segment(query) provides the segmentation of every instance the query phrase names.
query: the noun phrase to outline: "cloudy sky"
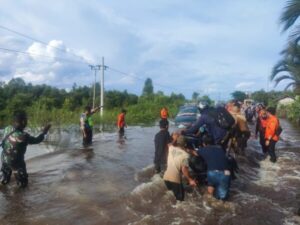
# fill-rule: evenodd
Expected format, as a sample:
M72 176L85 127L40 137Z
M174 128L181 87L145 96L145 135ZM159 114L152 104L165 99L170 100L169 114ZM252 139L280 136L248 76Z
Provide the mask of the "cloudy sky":
M0 0L0 81L7 81L14 77L21 77L27 82L38 84L44 83L69 90L75 82L79 85L91 85L93 81L93 74L88 65L101 63L101 57L105 56L105 65L109 67L105 72L105 89L126 90L140 95L145 80L148 76L153 80L155 91L161 90L168 95L172 92L182 93L189 99L195 90L202 95L207 94L216 99L226 99L234 90L251 91L262 89L273 89L273 84L267 81L272 67L280 58L279 53L285 45L287 35L281 33L279 18L286 1L280 0L179 0L121 0L55 0L51 1L23 0L16 1ZM282 84L276 89L283 89Z

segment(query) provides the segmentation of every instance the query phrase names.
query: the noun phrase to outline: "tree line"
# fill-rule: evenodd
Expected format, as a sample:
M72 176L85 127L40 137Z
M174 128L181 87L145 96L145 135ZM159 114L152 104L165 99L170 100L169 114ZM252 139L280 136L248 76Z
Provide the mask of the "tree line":
M22 110L26 110L29 116L29 121L32 126L39 125L49 122L59 125L78 123L79 116L85 106L89 105L93 106L93 88L86 86L78 86L74 84L71 90L67 91L63 89L59 89L48 85L34 85L27 83L21 78L12 78L8 83L0 82L0 128L11 122L11 116L14 111ZM155 120L159 115L160 108L164 106L170 108L170 113L175 114L179 106L185 102L185 97L181 94L172 93L169 97L160 91L154 94L152 81L149 77L145 83L141 96L127 92L127 90L122 91L112 90L105 91L104 100L105 109L104 113L103 122L113 124L119 111L123 108L128 109L128 121L134 123L148 123ZM100 101L100 86L97 82L95 87L96 93L95 106L98 106ZM96 116L96 121L101 119Z

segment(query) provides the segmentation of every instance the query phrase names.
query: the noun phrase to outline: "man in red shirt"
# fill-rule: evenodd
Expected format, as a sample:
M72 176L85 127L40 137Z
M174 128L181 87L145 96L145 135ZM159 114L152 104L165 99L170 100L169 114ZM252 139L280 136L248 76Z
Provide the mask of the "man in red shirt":
M118 118L117 122L118 130L120 137L124 136L125 131L124 128L127 127L125 120L125 116L127 112L125 109L122 109L120 115L119 113L117 120Z

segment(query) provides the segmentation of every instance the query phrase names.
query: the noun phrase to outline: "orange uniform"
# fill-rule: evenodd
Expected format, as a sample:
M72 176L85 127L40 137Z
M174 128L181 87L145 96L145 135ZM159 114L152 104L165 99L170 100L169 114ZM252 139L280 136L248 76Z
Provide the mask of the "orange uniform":
M268 140L272 140L277 142L279 140L279 136L276 135L276 130L278 129L279 125L279 121L277 117L273 115L270 114L267 120L265 120L266 122L265 139Z
M161 109L160 114L162 119L167 119L169 115L168 112L167 107L166 109L165 107Z
M125 126L125 113L121 113L118 115L118 119L117 124L118 128L124 128Z

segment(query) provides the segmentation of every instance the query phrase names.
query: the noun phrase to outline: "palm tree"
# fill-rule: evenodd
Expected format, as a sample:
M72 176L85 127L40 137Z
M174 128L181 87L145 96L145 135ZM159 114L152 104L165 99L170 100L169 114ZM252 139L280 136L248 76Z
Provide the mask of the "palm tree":
M290 40L286 49L281 52L283 59L278 62L273 68L270 79L275 81L275 87L279 83L284 80L288 80L290 81L285 88L286 89L293 87L296 93L300 94L300 47L299 43L300 39L300 24L294 28L294 29L290 37ZM283 31L286 31L292 27L295 23L300 15L300 0L289 0L281 16L280 20L283 25Z
M297 20L300 15L300 0L289 0L286 5L280 18L281 25L282 23L283 25L283 32L284 32L291 28ZM300 35L300 26L298 25L297 25L292 33L290 37L291 39L292 40L299 37Z
M280 53L283 55L283 59L278 62L273 68L270 79L275 81L275 86L277 86L280 82L284 80L288 80L290 81L285 88L285 90L291 87L293 87L296 93L300 94L300 48L299 44L294 42L290 43L286 49Z

